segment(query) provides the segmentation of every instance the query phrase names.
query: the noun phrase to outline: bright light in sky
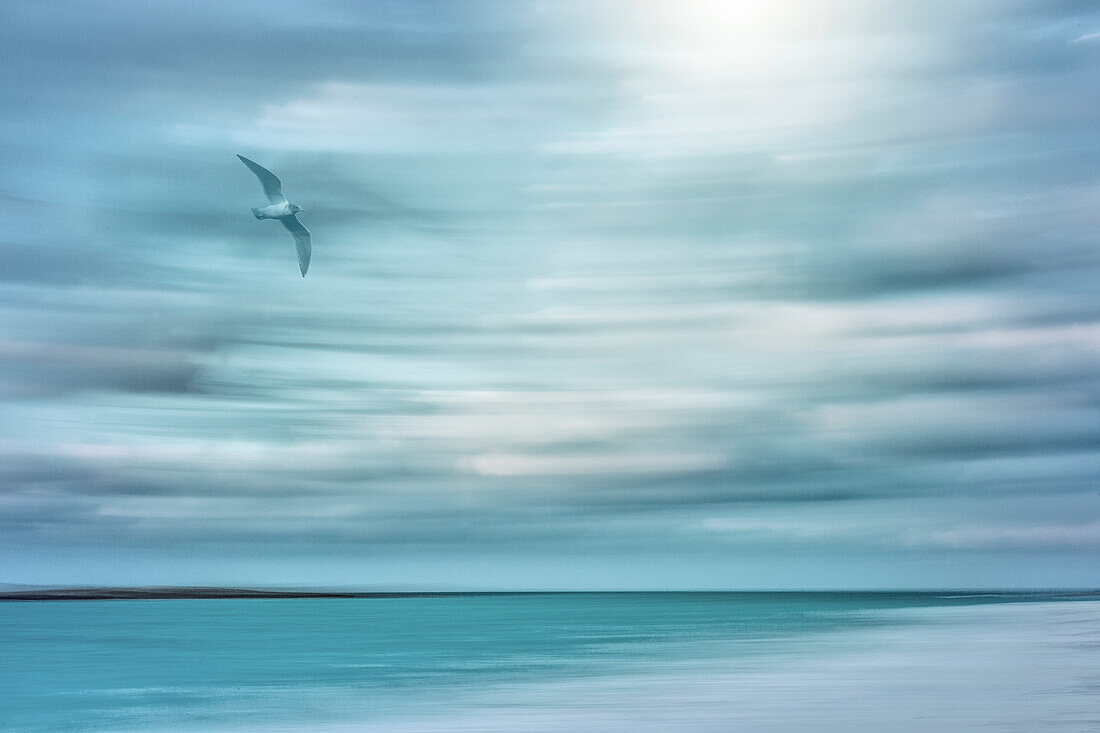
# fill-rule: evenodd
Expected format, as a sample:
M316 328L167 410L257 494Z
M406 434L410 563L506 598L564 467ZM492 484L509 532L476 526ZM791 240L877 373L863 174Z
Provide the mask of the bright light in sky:
M718 0L702 0L698 2L662 2L643 3L644 10L637 14L648 40L667 38L674 65L703 76L703 81L730 79L765 82L783 69L790 59L785 47L812 39L815 31L821 31L824 2L722 2Z

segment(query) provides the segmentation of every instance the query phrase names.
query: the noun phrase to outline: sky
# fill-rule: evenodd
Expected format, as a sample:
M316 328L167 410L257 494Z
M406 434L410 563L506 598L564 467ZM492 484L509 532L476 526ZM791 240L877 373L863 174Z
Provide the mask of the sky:
M326 2L44 3L17 0L0 5L0 397L0 583L338 585L383 589L662 589L1094 587L1100 584L1100 14L1094 2L847 0L518 0ZM238 152L275 171L314 237L310 275L300 278L291 239L277 223L250 216L265 198Z

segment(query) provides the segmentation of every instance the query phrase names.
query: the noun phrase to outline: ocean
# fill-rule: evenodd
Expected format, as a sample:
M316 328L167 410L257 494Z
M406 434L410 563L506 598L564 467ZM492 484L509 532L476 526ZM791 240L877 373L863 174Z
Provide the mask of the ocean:
M939 593L605 593L468 595L365 599L31 601L0 603L0 729L22 731L92 730L269 731L767 731L1100 731L1100 600L1087 596Z

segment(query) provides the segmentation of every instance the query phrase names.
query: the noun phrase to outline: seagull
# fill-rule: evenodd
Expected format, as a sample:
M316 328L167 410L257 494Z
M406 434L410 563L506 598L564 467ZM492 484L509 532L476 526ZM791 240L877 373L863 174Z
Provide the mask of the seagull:
M271 172L253 161L238 154L237 156L258 178L271 205L261 208L250 208L256 220L269 219L278 219L294 238L302 277L306 275L310 263L311 253L311 234L296 217L296 213L304 213L304 209L288 202L282 192L280 179Z

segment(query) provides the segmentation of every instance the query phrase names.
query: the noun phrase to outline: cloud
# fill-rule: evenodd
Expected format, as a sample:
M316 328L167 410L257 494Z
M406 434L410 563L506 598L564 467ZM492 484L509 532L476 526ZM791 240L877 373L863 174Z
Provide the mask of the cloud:
M5 389L6 396L27 396L31 394L54 394L83 389L109 389L139 392L185 392L190 389L198 371L197 366L187 361L186 355L156 350L119 349L110 347L54 346L32 343L0 342L0 355L12 380Z
M931 531L920 535L907 534L902 541L914 546L949 547L1022 547L1026 548L1047 547L1094 548L1100 545L1100 523L1005 527L966 525Z
M278 2L260 17L251 3L180 5L153 11L135 2L110 15L79 4L8 3L1 11L0 212L5 218L0 299L0 515L20 564L56 548L157 550L202 567L227 549L278 559L413 553L452 558L585 557L625 569L636 556L658 554L686 567L701 558L768 552L793 567L815 554L1030 552L1039 564L1094 549L1096 508L1088 493L1100 476L1097 217L1098 101L1090 33L1100 16L1079 4L787 2L759 8L725 3L349 3ZM247 215L261 194L236 152L270 165L306 210L316 249L309 279L297 278L290 241L275 226ZM838 584L855 577L823 562Z
M1086 44L1100 41L1100 32L1094 32L1080 35L1068 42L1071 44Z

